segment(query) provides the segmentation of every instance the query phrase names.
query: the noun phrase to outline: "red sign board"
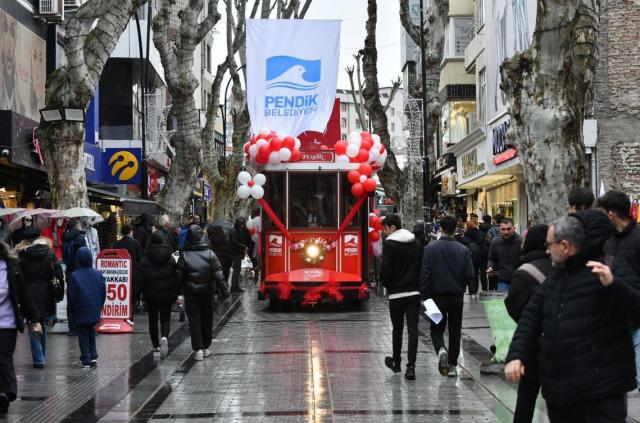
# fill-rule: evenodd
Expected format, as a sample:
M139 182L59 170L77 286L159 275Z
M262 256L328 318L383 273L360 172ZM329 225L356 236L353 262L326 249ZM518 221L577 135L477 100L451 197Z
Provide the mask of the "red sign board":
M496 165L500 164L512 159L517 156L517 150L514 148L510 148L505 151L499 154L493 156L493 164Z
M322 163L328 162L330 163L334 161L334 151L301 151L301 162Z
M308 131L301 133L298 137L301 143L300 151L320 151L323 147L326 148L332 149L336 142L341 139L340 122L340 101L336 97L334 104L333 110L328 122L325 132L320 132ZM302 161L305 161L303 156Z
M100 252L97 257L96 267L102 273L106 280L106 300L102 308L101 315L101 320L97 327L97 331L103 333L130 333L134 330L127 321L131 319L132 315L131 286L132 288L132 260L127 250L121 249L107 249Z

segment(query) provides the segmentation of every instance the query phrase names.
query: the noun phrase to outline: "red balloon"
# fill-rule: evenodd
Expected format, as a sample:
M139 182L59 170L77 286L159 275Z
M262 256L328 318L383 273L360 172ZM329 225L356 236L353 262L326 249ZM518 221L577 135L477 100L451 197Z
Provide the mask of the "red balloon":
M366 150L370 150L373 145L373 144L372 140L367 138L363 138L361 142L361 148Z
M276 138L272 138L270 143L271 147L271 151L279 151L283 146L283 142L280 138L274 137Z
M361 134L361 138L366 138L364 137L371 138L371 136L370 132L366 131L362 131Z
M371 176L372 172L372 168L369 164L365 163L362 163L358 168L359 173L368 177Z
M252 228L254 227L250 228L249 227L249 231L250 235L254 235L256 232L256 228Z
M375 223L375 225L373 226L375 230L380 231L383 229L383 225L382 224L381 219L378 219Z
M257 141L257 136L253 136L250 141L250 145L252 145L256 143Z
M251 180L246 184L250 187L253 187L255 185L255 181Z
M292 149L292 154L290 160L288 161L292 162L296 162L300 160L301 158L301 153L299 149L294 149L293 151Z
M361 148L357 157L356 157L358 162L362 163L367 161L369 157L369 152L366 150L362 148Z
M252 145L249 143L245 143L244 146L244 152L247 154L249 154L249 147Z
M361 175L357 170L350 170L352 171L348 172L347 177L350 183L354 184L358 183Z
M372 242L376 242L380 240L380 234L377 230L369 233L369 238L371 241Z
M368 192L373 192L376 188L376 183L374 179L370 178L369 178L362 184L364 189Z
M380 152L381 154L384 153L385 149L385 146L382 144L380 148Z
M349 159L350 163L359 163L357 155L356 157L350 158Z
M347 145L346 142L342 141L338 141L334 146L334 148L336 155L342 155L346 154Z
M258 154L255 159L258 164L264 165L268 163L268 154L266 157L262 155Z
M282 140L283 142L283 147L293 150L295 147L295 141L293 137L287 136Z
M356 183L352 185L351 190L352 195L356 197L361 197L364 193L364 189L361 183Z
M267 160L271 151L269 145L270 144L264 144L260 146L256 155L257 156L267 157Z

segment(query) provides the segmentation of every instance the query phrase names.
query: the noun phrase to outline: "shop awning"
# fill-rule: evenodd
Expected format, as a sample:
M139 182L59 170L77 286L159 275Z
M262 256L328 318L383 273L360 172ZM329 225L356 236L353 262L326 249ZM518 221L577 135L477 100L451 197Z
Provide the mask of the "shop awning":
M129 198L122 198L123 204L123 211L125 215L130 216L138 216L144 213L148 214L152 216L159 215L162 210L158 204L154 201L141 199Z

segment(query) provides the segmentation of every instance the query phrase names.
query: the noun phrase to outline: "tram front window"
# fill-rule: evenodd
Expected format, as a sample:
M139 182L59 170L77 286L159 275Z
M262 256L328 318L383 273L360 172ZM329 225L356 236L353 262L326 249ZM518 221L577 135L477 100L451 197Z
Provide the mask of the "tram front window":
M290 195L290 204L289 208L290 218L290 226L293 228L336 228L336 221L337 207L336 202L337 194L336 177L336 173L320 174L311 174L291 173L289 177Z

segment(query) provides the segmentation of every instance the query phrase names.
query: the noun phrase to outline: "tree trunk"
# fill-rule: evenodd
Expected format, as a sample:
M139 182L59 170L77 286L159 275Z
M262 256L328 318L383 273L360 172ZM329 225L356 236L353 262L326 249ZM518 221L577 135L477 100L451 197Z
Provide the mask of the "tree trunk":
M539 0L536 28L532 44L529 49L505 61L501 67L502 88L509 97L509 112L513 121L507 135L509 140L516 145L522 165L529 203L529 216L535 223L547 223L565 214L569 191L574 188L588 185L588 171L582 135L583 118L593 98L592 89L597 60L598 16L600 4L599 0L582 0L578 2L567 2L559 0Z
M81 6L67 24L64 45L68 64L55 70L48 78L46 84L45 109L49 109L65 107L85 110L93 96L104 66L133 15L147 0L90 0ZM43 151L54 208L63 209L87 205L87 192L84 168L84 129L81 123L67 122L47 122L41 121L38 130L38 135Z

